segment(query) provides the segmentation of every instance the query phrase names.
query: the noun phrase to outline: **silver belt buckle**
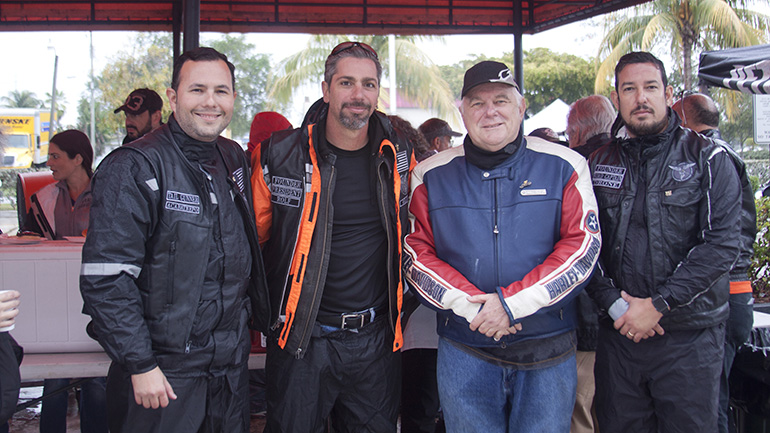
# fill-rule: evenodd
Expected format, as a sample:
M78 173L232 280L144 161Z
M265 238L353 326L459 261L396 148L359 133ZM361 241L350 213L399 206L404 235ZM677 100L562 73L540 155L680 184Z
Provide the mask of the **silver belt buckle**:
M355 313L353 314L343 314L341 317L341 329L348 329L347 323L348 319L359 319L360 323L361 324L357 327L351 329L358 329L364 326L364 314L362 313Z

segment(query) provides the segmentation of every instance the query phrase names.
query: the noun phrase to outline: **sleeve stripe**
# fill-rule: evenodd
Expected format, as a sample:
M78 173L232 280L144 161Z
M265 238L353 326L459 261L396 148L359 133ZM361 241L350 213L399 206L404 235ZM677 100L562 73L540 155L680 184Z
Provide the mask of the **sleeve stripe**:
M133 277L133 278L137 278L141 271L141 267L129 264L113 263L83 263L81 266L81 276L114 276L124 272Z

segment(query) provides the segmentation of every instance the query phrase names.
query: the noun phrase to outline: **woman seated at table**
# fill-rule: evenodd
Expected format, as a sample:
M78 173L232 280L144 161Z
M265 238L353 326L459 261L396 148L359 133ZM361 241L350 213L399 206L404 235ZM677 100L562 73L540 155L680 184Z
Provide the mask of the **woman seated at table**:
M92 175L93 151L88 137L80 131L68 130L55 135L50 141L47 164L50 168L56 182L41 188L35 195L56 239L61 239L66 236L82 236L88 227L91 202L90 180ZM80 387L80 423L81 433L107 433L105 378L93 378L82 383ZM62 433L66 431L66 420L68 400L68 392L55 392L70 385L70 379L45 379L44 384L43 401L40 420L40 433ZM30 210L21 233L32 232L43 235L41 230Z
M92 175L93 151L88 137L82 132L75 130L68 130L55 135L50 141L47 165L51 170L56 182L41 188L35 195L54 234L54 239L62 239L66 236L83 236L88 226L91 201L90 179ZM20 234L36 233L42 236L43 232L30 209Z

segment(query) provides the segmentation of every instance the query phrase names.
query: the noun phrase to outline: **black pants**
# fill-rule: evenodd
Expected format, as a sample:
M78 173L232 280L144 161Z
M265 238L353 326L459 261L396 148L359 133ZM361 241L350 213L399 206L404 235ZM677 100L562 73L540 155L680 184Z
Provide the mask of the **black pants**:
M221 376L184 378L166 377L177 396L177 400L171 400L167 408L147 409L135 402L130 375L118 364L112 362L107 379L107 402L110 433L196 433L249 433L248 392L248 368L246 364Z
M400 353L392 352L392 336L386 316L364 327L356 333L346 330L333 331L316 323L306 355L301 360L279 348L275 339L271 338L268 344L266 367L268 404L266 432L323 433L330 421L335 433L362 433L366 432L383 433L396 432L400 395Z
M666 330L665 334L635 343L613 329L604 326L600 327L595 367L595 379L596 387L595 402L600 432L647 433L671 433L716 432L719 384L724 346L724 324L708 328L690 331L674 331Z
M719 400L719 433L736 432L734 420L729 410L729 376L738 348L748 340L753 326L753 293L730 294L730 315L726 325L725 350L723 368L721 376Z
M19 360L13 346L17 346L8 332L0 332L0 424L4 424L9 419L13 416L17 405L20 387Z
M442 425L438 426L440 405L439 401L436 371L437 349L413 349L402 352L401 433L436 433L445 431Z

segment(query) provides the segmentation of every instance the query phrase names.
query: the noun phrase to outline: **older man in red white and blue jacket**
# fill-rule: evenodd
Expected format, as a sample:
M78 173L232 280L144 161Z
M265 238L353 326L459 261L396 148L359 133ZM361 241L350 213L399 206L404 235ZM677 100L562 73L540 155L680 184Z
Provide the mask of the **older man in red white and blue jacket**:
M587 163L580 155L560 145L521 135L520 126L526 105L509 70L503 63L484 61L465 72L461 111L468 134L462 146L437 154L418 165L412 173L410 212L411 233L406 237L406 273L409 284L425 304L438 311L439 354L437 364L439 391L448 431L479 432L515 430L519 432L568 432L575 395L576 296L591 276L601 246L597 210Z

